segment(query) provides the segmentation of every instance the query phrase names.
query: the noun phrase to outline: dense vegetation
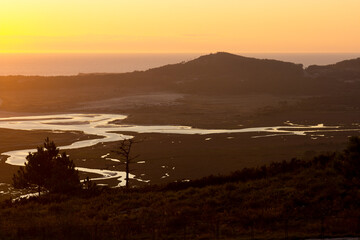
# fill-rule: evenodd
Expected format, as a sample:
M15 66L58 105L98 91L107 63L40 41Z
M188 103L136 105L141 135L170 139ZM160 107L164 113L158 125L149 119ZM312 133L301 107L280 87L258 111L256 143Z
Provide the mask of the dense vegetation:
M66 193L80 189L80 182L78 173L73 162L64 151L61 155L58 147L57 148L54 142L46 138L43 146L38 147L36 152L28 154L26 158L27 161L24 167L20 167L18 171L13 177L13 184L15 188L37 188L39 195L43 189L55 193Z
M189 182L181 182L160 186L152 186L129 189L112 189L91 187L72 196L68 195L50 194L37 198L15 202L8 201L1 204L0 217L1 238L12 239L32 238L39 239L244 239L256 238L261 239L301 238L319 236L345 236L360 234L360 138L353 136L344 152L317 156L310 161L295 159L287 162L275 163L266 166L238 171L228 176L212 176Z

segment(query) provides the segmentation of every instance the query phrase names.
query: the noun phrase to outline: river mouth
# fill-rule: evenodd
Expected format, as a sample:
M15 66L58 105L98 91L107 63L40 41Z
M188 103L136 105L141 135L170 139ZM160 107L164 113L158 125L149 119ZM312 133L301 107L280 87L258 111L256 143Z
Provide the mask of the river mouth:
M288 122L284 122L283 126L258 127L231 129L205 129L193 128L189 126L161 125L150 125L146 126L123 124L120 122L128 116L119 114L56 114L54 115L29 116L0 118L0 128L16 130L38 130L61 131L79 131L85 134L98 136L100 138L86 140L74 141L71 145L59 146L61 150L77 149L94 146L98 144L110 143L133 138L132 133L149 133L170 134L201 135L243 133L256 133L257 137L269 137L285 135L312 136L313 138L321 137L323 132L336 132L359 131L360 129L357 125L350 128L346 128L342 126L324 126L323 124L309 125L299 125ZM116 179L119 183L115 186L124 186L124 182L125 172L105 169L98 169L82 167L78 167L78 171L98 175L92 180L99 180ZM25 158L28 153L36 150L34 149L21 149L13 151L5 152L0 154L7 156L6 163L12 165L23 166L25 162ZM149 181L140 174L129 176L139 181ZM104 159L115 162L119 160L112 158L107 159L105 155ZM212 140L209 136L206 141Z

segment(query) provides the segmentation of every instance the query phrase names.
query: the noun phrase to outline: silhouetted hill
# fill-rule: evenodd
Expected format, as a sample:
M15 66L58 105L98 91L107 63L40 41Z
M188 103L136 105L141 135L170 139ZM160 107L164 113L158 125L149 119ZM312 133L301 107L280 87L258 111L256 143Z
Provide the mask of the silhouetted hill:
M153 92L170 92L190 94L220 95L263 94L310 95L315 96L340 94L346 96L357 96L360 92L360 59L344 61L330 66L311 66L304 70L301 64L265 59L250 58L227 53L221 52L220 53L205 55L191 61L168 65L143 71L139 71L117 74L80 74L76 76L59 76L53 77L31 76L6 76L0 77L0 97L3 101L3 106L9 106L9 108L22 108L24 103L41 103L45 106L49 100L58 104L73 105L74 101L80 102L112 98L126 95L139 94L145 94Z
M173 88L183 90L187 92L190 91L230 92L235 93L249 91L281 91L284 87L284 83L288 88L289 85L298 83L304 76L302 65L273 60L249 58L222 52L218 53L202 56L194 60L184 63L169 65L153 69L143 72L144 76L149 75L153 77L163 79L164 83L169 81L174 85Z
M348 83L359 81L360 81L360 58L356 58L358 59L347 60L339 62L335 64L323 66L319 66L315 65L309 66L306 70L307 73L312 77L320 79L324 79L341 81L345 81Z
M299 85L304 74L302 65L273 60L249 58L222 52L203 56L191 61L150 69L146 71L137 71L129 73L117 74L90 74L74 76L50 77L44 77L34 76L30 77L22 76L0 77L1 88L8 88L14 90L19 90L23 89L28 91L32 89L40 90L43 89L50 90L66 88L84 88L88 89L93 87L102 89L109 87L112 89L117 88L138 91L143 91L166 90L185 92L219 93L238 93L252 91L261 92L265 91L270 92L288 91L294 84Z

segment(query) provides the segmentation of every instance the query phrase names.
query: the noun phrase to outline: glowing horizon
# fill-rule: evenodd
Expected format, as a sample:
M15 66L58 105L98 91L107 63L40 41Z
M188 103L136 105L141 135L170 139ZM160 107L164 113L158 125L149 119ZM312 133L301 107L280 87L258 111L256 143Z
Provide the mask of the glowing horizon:
M130 1L116 0L101 1L97 0L88 1L84 0L3 0L0 9L0 53L205 53L223 51L238 53L347 53L360 52L360 18L358 14L360 7L360 1L354 0L292 0L225 0L221 2L213 0L174 0L170 1L160 0L134 0Z

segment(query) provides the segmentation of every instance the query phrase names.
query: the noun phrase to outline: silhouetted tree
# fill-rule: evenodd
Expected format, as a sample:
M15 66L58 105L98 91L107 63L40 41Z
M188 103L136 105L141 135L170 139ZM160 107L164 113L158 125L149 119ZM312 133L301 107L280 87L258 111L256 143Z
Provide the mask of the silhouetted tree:
M31 188L36 186L40 196L41 188L45 188L51 192L67 192L80 187L80 183L78 173L72 160L64 153L60 154L59 151L54 142L46 138L43 146L37 148L37 151L33 153L29 153L26 159L25 167L21 167L13 177L13 184L15 188Z
M132 145L139 142L136 142L132 139L124 139L120 144L117 151L113 151L118 154L124 162L125 163L126 179L125 177L126 184L126 188L129 188L129 180L130 166L129 166L134 159L138 158L139 155L132 157L131 154Z

